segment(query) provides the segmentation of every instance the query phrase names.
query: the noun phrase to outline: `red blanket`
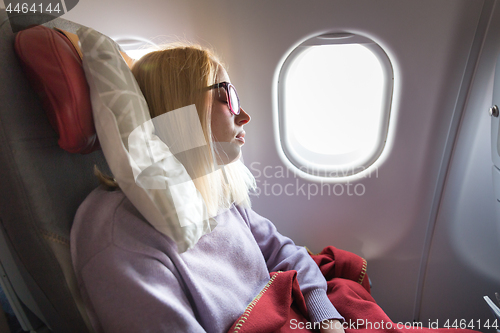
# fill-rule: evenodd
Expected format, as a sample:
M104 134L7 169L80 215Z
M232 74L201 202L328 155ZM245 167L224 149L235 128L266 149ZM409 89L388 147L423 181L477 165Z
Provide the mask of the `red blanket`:
M400 323L393 323L371 296L368 278L366 274L366 260L352 253L331 247L326 247L319 255L311 255L327 280L327 293L330 300L345 319L344 326L345 332L407 332L438 333L459 331L460 333L475 332L468 330L444 329L434 329L419 327L410 327ZM297 332L317 332L320 324L309 323L305 302L296 278L296 271L272 273L270 281L249 305L243 314L233 325L228 332L236 333Z

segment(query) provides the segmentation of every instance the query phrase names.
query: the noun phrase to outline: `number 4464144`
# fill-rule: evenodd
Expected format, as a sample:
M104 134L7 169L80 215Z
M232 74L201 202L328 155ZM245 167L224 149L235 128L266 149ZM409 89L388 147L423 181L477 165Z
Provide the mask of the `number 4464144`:
M27 3L17 3L12 9L12 3L9 3L9 4L5 10L9 13L30 13L28 12L34 13L38 12L41 13L45 12L46 13L60 13L59 3L55 4L53 7L51 2L46 6L45 7L42 3L38 4L33 3L31 6Z
M497 329L499 328L499 323L498 325L497 319L490 321L489 319L485 321L477 320L472 320L468 321L464 319L458 320L457 318L453 321L447 319L443 326L445 328L451 329L449 328L455 328L466 329L466 328L474 330L474 329L479 330L484 328L488 329L492 328Z

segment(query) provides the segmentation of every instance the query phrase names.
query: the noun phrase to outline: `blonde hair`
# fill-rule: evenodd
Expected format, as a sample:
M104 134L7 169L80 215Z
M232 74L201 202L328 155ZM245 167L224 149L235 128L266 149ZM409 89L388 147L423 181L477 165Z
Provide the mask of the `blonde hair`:
M244 207L250 207L249 191L255 187L255 179L248 169L240 160L227 165L222 169L218 169L214 162L214 153L211 126L212 103L214 96L214 90L207 90L206 87L210 86L216 82L218 67L222 66L219 60L213 52L200 46L176 43L169 45L160 50L149 53L134 63L132 71L149 107L150 114L152 119L165 113L190 105L195 104L203 133L208 144L205 150L198 155L194 173L193 182L205 201L209 214L214 217L220 210L229 208L233 202Z

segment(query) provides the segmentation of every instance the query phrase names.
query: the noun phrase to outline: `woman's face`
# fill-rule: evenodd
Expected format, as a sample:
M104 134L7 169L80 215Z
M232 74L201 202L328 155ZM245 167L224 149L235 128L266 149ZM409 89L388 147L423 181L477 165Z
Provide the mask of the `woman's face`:
M241 107L239 115L234 115L230 110L225 89L221 88L214 90L214 98L212 104L211 125L212 137L216 152L218 164L228 164L237 160L241 154L241 147L245 142L243 125L247 124L251 118ZM218 66L218 71L216 83L223 82L230 82L229 76L222 66Z

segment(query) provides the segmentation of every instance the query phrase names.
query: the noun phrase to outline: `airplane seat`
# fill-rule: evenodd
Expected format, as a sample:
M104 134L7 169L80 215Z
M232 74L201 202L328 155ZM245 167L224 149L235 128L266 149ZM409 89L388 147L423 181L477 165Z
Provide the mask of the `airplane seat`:
M59 136L53 128L42 106L42 102L28 81L14 50L15 24L11 26L5 8L0 10L0 121L0 283L24 330L34 332L92 332L78 288L72 265L69 243L70 229L77 209L86 197L99 183L93 173L93 166L97 165L102 172L110 173L102 152L98 150L87 154L69 153L58 146ZM75 33L79 25L57 17L43 26L56 27Z

